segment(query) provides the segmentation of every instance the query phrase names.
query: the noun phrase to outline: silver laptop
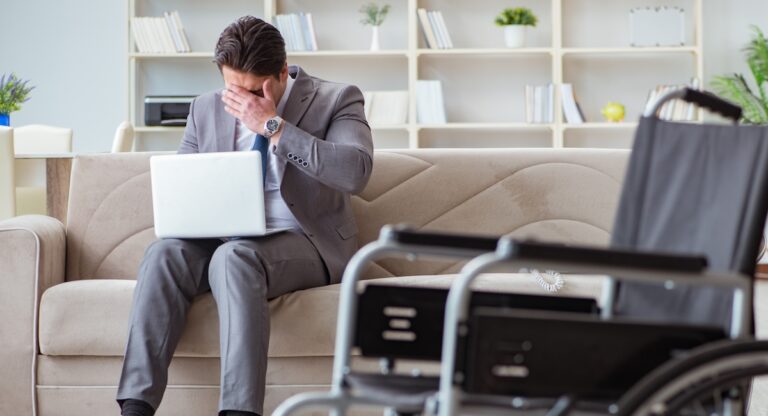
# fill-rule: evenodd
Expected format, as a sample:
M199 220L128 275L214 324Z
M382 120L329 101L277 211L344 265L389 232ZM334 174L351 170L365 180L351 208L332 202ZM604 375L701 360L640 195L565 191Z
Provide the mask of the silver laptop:
M284 231L288 229L266 229L263 183L260 152L232 152L153 156L150 161L155 233L158 238L210 238L260 236Z

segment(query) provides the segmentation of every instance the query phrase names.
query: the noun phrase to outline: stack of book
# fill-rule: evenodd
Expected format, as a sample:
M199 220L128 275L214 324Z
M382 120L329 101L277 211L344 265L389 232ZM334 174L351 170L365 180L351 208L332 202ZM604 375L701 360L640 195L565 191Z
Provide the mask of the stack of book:
M446 49L453 48L453 44L446 26L442 13L439 11L428 11L422 8L417 10L420 23L428 48L433 49Z
M286 14L276 15L274 19L275 25L281 33L285 41L287 51L318 51L317 41L312 18L311 13L294 13L292 14Z
M181 21L178 11L164 12L164 17L132 17L130 20L131 32L138 51L141 53L185 53L191 51L190 46Z
M446 124L446 118L441 81L437 80L418 80L416 86L416 106L418 123L425 124Z
M666 103L656 114L661 119L671 121L693 121L697 119L696 105L677 99ZM688 87L698 90L701 86L701 81L697 78L693 78L689 85L679 84L681 85L660 85L649 92L647 104L654 101L667 92L677 89Z
M562 104L565 121L570 124L583 124L586 120L574 92L572 84L566 83L562 84L561 83Z
M526 122L536 124L546 124L554 122L554 83L542 86L537 86L527 85L525 88L526 110Z
M370 91L364 93L364 107L366 118L371 126L375 126L398 125L407 123L408 105L408 91Z

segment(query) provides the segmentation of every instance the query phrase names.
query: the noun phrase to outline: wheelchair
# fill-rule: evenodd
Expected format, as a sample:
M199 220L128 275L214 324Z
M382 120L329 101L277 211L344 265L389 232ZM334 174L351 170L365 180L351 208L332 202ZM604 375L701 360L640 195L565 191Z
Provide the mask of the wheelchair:
M350 261L342 281L331 392L298 394L282 403L273 415L285 416L307 407L328 409L335 415L345 414L351 406L378 406L398 415L431 414L446 416L459 414L632 415L746 415L752 379L768 374L768 342L753 339L753 278L768 207L768 129L762 127L671 123L655 117L662 104L678 98L739 121L742 110L706 92L684 89L667 93L646 109L638 128L608 249L474 236L423 232L403 227L384 227L378 240L363 247ZM588 299L472 291L472 283L480 274L512 269L554 270L606 278L601 303ZM359 284L359 278L369 261L398 255L409 259L456 258L469 260L449 290ZM397 372L397 364L411 360L439 364L439 374ZM363 357L380 359L379 373L352 369L353 349Z

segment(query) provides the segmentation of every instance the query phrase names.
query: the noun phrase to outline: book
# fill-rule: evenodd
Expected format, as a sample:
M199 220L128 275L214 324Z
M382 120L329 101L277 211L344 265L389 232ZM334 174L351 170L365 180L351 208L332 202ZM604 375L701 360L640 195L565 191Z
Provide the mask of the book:
M442 87L442 82L438 80L431 80L432 98L432 109L434 112L434 119L437 124L444 124L447 122L446 117L445 110Z
M134 42L136 51L143 53L148 51L143 35L141 31L138 26L139 18L132 17L129 22L132 35L132 38Z
M363 92L364 102L364 112L366 119L366 120L370 120L370 115L371 107L373 100L374 92L366 91Z
M317 51L318 47L316 35L313 22L311 13L307 13L306 16L308 29L309 31L311 43L311 50L313 51Z
M305 41L305 37L303 35L301 19L299 15L294 13L290 15L291 26L292 34L294 37L294 42L298 51L308 51Z
M533 102L534 96L534 87L530 85L525 85L525 119L526 123L533 123L534 119L533 110L534 106Z
M438 80L418 80L416 85L417 99L417 121L422 124L446 124L446 117L442 89L442 83Z
M444 48L448 49L453 48L453 44L449 33L447 29L443 15L441 11L437 11L433 13L435 13L436 19L438 23L439 30L443 39L444 44Z
M370 101L367 118L370 124L374 126L381 125L394 125L406 123L408 110L408 91L378 91L376 92L368 92L370 95Z
M150 17L146 17L144 21L146 26L148 30L151 46L151 52L156 53L162 52L163 48L159 30L155 23L154 19Z
M430 97L429 99L430 91L428 81L422 80L418 80L416 86L416 100L417 122L421 124L431 124L431 119L429 110L430 104Z
M154 19L160 33L163 45L163 53L172 53L176 52L176 49L173 40L171 36L170 30L165 20L165 18L161 17L156 17Z
M441 31L440 30L436 17L436 13L433 11L428 11L427 14L430 25L436 38L437 48L441 49L445 49L445 42Z
M566 83L561 84L561 92L563 112L566 122L570 124L581 124L585 122L583 115L578 107L572 84Z
M178 35L178 32L175 27L175 23L172 19L170 13L166 11L167 12L163 12L163 15L166 25L169 29L170 35L173 41L175 52L183 52L183 45Z
M545 123L555 123L555 84L548 84L547 87L547 96L545 108L546 113L546 118Z
M422 29L425 39L428 48L433 49L438 49L438 44L426 10L420 7L417 12Z
M191 48L187 37L178 11L172 11L171 15L173 19L176 24L176 29L182 42L183 48L183 52L191 52Z

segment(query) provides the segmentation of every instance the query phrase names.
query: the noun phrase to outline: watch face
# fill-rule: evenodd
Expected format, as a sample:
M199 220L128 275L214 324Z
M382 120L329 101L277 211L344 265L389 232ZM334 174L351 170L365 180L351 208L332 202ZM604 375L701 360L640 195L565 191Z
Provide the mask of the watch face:
M279 126L279 122L278 121L274 119L271 119L267 121L266 125L266 129L270 131L276 131Z

